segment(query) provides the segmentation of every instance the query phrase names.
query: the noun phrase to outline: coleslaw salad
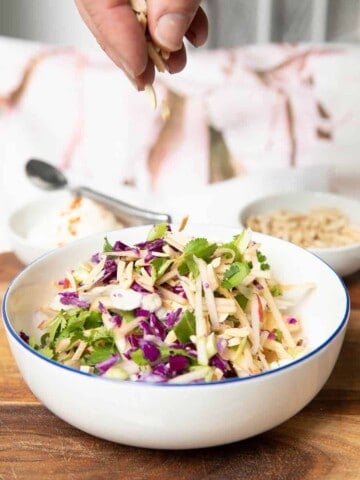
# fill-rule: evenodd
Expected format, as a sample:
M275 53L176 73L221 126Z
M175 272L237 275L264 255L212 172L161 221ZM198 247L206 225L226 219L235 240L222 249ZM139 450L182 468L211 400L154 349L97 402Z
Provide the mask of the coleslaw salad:
M105 239L102 250L72 270L57 282L58 292L48 305L41 308L42 319L39 326L43 333L39 343L21 331L20 336L32 347L46 357L82 371L116 379L168 383L184 383L209 382L235 377L243 377L267 371L293 361L307 352L306 341L301 335L301 319L287 314L288 309L294 305L286 296L287 291L294 289L312 289L314 285L280 285L272 276L270 266L258 243L252 241L250 230L244 230L224 244L202 238L188 238L181 232L172 232L169 225L161 224L152 227L145 241L131 246L118 241L111 244Z

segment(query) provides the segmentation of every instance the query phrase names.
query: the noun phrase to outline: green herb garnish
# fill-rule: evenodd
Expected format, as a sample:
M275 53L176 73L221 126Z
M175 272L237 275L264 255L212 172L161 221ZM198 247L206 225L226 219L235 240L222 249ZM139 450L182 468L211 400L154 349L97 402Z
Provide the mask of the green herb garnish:
M239 285L250 272L250 269L248 264L244 262L235 262L225 271L223 279L221 283L221 287L231 289Z
M174 331L178 339L182 343L186 343L190 341L190 337L196 333L195 321L195 317L193 313L187 310L182 314L181 318L175 326Z
M166 223L161 223L159 224L153 225L147 237L147 241L153 241L160 238L163 238L167 230L167 226L168 227Z

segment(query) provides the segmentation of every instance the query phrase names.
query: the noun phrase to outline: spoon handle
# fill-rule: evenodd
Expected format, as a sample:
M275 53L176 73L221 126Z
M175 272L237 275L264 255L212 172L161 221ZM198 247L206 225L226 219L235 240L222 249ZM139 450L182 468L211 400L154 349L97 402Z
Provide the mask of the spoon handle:
M87 187L81 186L75 188L72 190L74 194L88 198L104 205L114 213L120 221L122 221L127 225L135 225L151 223L171 223L171 216L167 214L154 212L149 210L142 209L94 190Z

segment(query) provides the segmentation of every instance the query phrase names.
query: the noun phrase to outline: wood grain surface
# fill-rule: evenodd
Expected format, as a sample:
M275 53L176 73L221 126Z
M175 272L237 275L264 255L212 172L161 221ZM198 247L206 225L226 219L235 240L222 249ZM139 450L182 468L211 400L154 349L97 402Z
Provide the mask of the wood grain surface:
M100 480L104 479L141 480L215 480L256 479L287 480L360 480L360 273L347 280L352 303L351 316L343 348L333 374L319 395L300 413L277 428L248 440L216 448L186 451L165 451L141 449L115 444L92 437L72 427L56 417L40 404L26 386L20 376L9 351L2 323L0 327L0 480ZM11 253L0 254L0 290L1 296L11 280L22 267Z

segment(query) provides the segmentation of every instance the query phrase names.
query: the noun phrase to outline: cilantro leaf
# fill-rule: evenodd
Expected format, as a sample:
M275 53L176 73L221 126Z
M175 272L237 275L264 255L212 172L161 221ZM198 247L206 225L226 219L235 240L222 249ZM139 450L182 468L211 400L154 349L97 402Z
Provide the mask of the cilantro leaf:
M248 298L241 294L240 294L236 296L235 295L235 299L239 305L243 310L245 310L248 303Z
M94 365L98 363L106 360L114 354L114 348L109 346L105 347L99 348L95 350L88 356L87 360L87 364L89 364Z
M194 255L199 258L203 258L207 263L217 248L217 245L213 243L211 245L206 238L197 238L189 241L184 248L184 252L185 256L190 256Z
M103 252L109 252L113 251L113 247L108 240L108 239L106 236L104 239Z
M125 323L128 323L135 319L135 315L134 311L128 311L117 309L111 309L114 313L118 314Z
M273 297L281 296L283 295L283 291L280 285L274 285L270 290L271 293Z
M168 226L166 223L162 223L154 225L153 225L147 237L147 241L152 241L161 238L163 238L167 230Z
M56 339L69 338L71 339L71 342L84 338L84 330L99 328L102 324L101 312L97 311L90 311L79 309L72 309L61 313L64 321L61 325L61 329L56 336Z
M221 285L224 288L230 289L235 287L240 284L245 277L249 274L250 270L249 265L243 262L236 262L231 264L229 268L225 271Z
M161 257L159 257L154 259L150 262L152 267L152 274L154 274L155 280L156 280L165 274L165 273L171 265L172 265L173 261L167 258Z
M190 341L190 336L195 335L196 331L195 323L196 323L194 314L190 311L186 310L181 317L181 318L174 327L174 331L178 339L182 343L186 343Z
M49 346L48 345L39 349L38 352L42 354L44 356L51 359L54 358L55 355L53 349Z
M242 259L242 255L239 250L235 241L227 243L223 244L222 243L222 248L226 248L232 250L234 253L234 260L235 262L243 260ZM231 256L227 253L222 254L225 258L229 258Z
M183 260L178 269L180 275L187 275L190 271L194 277L197 277L199 273L198 268L195 262L193 257L201 258L208 263L210 261L213 254L217 248L217 245L214 243L209 243L207 239L203 238L197 238L189 241L185 246L183 256Z
M260 264L260 268L262 271L269 270L270 268L270 266L267 262L266 264L267 257L258 250L257 249L256 254L257 258Z
M49 332L49 343L52 344L52 343L57 336L60 331L66 326L66 319L63 314L66 312L62 312L56 316L52 321L50 325Z
M276 341L281 343L283 338L283 332L279 329L275 329L274 333L276 338L275 339Z
M140 348L130 353L131 358L134 362L140 366L142 366L149 365L149 361L145 358L141 349Z

